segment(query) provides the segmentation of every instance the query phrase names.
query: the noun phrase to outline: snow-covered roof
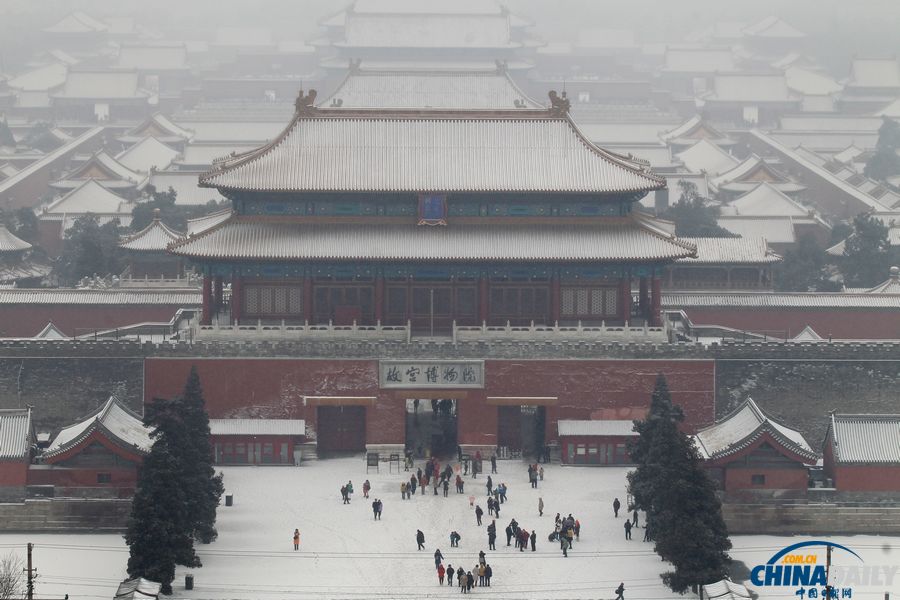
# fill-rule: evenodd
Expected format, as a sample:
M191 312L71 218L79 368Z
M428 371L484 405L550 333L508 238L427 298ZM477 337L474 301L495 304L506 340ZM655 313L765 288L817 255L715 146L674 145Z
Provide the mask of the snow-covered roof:
M146 137L151 136L156 138L164 143L176 143L193 138L193 133L177 125L167 117L160 113L156 113L137 126L131 129L118 139L123 142L131 144L136 143Z
M72 189L79 186L87 179L93 179L105 187L110 189L135 187L144 180L145 176L135 172L108 154L104 149L92 155L90 159L60 180L52 183L51 186L58 189Z
M81 11L75 11L67 15L62 19L56 23L43 29L45 33L60 33L64 34L83 33L96 33L105 32L109 29L106 24Z
M187 220L187 231L186 235L189 237L198 234L219 224L229 219L232 214L232 208L227 208L199 217Z
M702 139L694 145L675 155L690 170L696 173L704 172L711 176L715 176L732 169L740 163L737 159L706 139Z
M160 593L161 585L162 584L142 578L134 578L136 579L127 580L120 583L114 596L114 600L145 600L158 598Z
M242 27L219 27L216 31L214 43L220 46L254 47L269 46L273 46L274 42L271 30L264 28Z
M583 49L605 49L616 50L637 48L637 43L634 29L587 28L579 30L577 38L576 46Z
M70 71L62 89L51 95L55 98L111 100L147 97L149 93L139 89L139 81L138 74L133 71Z
M829 429L831 435L833 455L836 463L873 464L900 464L900 414L888 415L868 414L864 415L832 414Z
M305 421L294 419L268 419L236 418L234 419L210 419L209 423L211 435L223 436L232 435L267 435L290 436L305 436Z
M190 307L199 306L202 298L199 290L188 289L120 288L96 289L46 288L0 289L0 305L113 305L157 305Z
M385 72L361 70L355 70L350 72L330 97L320 104L324 106L339 106L347 108L539 108L542 106L524 94L506 73L490 72Z
M33 337L35 339L68 339L68 336L53 323L49 321L44 328Z
M127 250L153 252L164 252L170 243L182 238L184 235L169 228L157 215L143 230L125 238L119 244L120 247Z
M220 143L215 144L209 143L190 143L185 146L181 157L174 162L180 165L209 167L218 159L226 157L232 154L241 154L255 148L255 146L249 145L235 146L234 144Z
M666 49L664 71L676 73L709 73L707 74L734 72L738 70L732 49L727 47L717 48L697 48L693 47L687 48L670 46Z
M198 187L198 176L197 172L179 171L157 171L151 174L149 183L162 193L172 187L176 193L176 205L180 206L199 205L207 205L210 201L221 202L226 200L217 189Z
M93 179L87 179L77 187L53 202L44 211L42 216L82 214L91 213L98 214L121 214L130 215L133 208L132 204L124 198L115 194Z
M19 238L9 231L5 224L0 224L0 254L21 252L29 249L33 246L31 244Z
M805 33L795 28L779 18L775 16L769 16L756 23L744 28L743 33L748 36L766 39L801 39L806 37Z
M805 217L810 215L810 210L789 197L768 182L762 182L750 191L722 207L721 212L722 216L751 216L774 217L794 216Z
M622 436L633 437L639 435L633 429L634 424L632 420L558 420L558 436Z
M879 88L900 89L900 64L896 58L855 58L852 64L849 85L854 87L869 88Z
M900 118L900 98L898 98L877 112L876 111L876 116L886 116L894 118Z
M133 412L116 397L112 395L103 405L80 421L62 429L54 438L43 454L45 460L54 458L76 447L93 433L97 431L111 441L140 454L148 454L153 443L150 436L152 429L144 425L140 416Z
M68 73L68 67L64 64L57 62L36 68L21 74L7 81L7 85L11 88L23 92L47 92L63 85L66 81Z
M675 264L684 265L717 264L770 264L778 262L784 259L769 248L764 237L713 238L679 237L680 240L693 244L697 247L697 256L678 259Z
M834 94L842 90L843 86L834 79L826 74L808 69L795 66L791 66L785 70L785 75L787 86L791 91L807 95L827 95Z
M796 240L793 217L722 216L717 219L717 224L731 233L743 237L763 237L771 244L793 244Z
M154 170L162 170L169 166L175 158L179 155L178 151L161 142L154 137L146 137L116 156L116 160L129 169L143 173L149 173Z
M798 342L811 342L822 341L824 338L817 333L811 326L807 325L801 332L792 338L791 337L791 341Z
M747 588L743 585L726 579L701 586L701 597L711 600L750 600L752 597Z
M900 294L900 267L894 266L890 268L889 279L872 288L868 289L865 293L874 294Z
M785 449L811 464L817 462L817 457L799 431L787 427L769 419L761 410L752 399L749 398L734 411L716 424L699 430L694 437L695 442L701 457L708 460L717 460L734 454L750 446L767 433Z
M31 408L21 409L0 409L0 460L16 459L21 460L28 458L33 442L33 434L31 418Z
M728 183L735 182L758 183L764 182L777 183L787 181L786 177L776 170L760 157L755 154L751 154L732 169L722 173L716 177L712 178L710 182L714 187L718 188Z
M675 128L667 131L659 135L661 141L669 143L683 143L693 140L705 139L709 140L717 145L730 144L734 144L735 142L709 124L705 122L701 116L695 115L687 121Z
M150 45L145 44L139 45L121 45L116 65L118 68L131 69L142 71L165 71L182 70L188 68L186 48L183 43L158 43Z

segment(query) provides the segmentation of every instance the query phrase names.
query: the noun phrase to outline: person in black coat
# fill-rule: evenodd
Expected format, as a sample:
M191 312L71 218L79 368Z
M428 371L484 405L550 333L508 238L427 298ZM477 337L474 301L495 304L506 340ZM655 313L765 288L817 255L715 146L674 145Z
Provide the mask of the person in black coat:
M638 510L635 508L633 512L633 525L634 527L638 527Z
M418 550L422 550L424 549L425 537L422 531L421 530L417 530L416 539L418 546Z
M618 498L614 498L613 505L614 515L617 519L619 510L620 510L621 504Z
M483 511L480 506L481 505L477 505L475 511L477 525L480 526L482 525L482 519Z
M497 472L497 459L495 454L492 454L490 461L491 460L492 473L496 474Z
M624 600L624 595L625 587L623 582L616 588L615 592L617 595L615 600Z
M448 580L448 586L452 586L453 584L453 580L455 573L455 571L451 564L448 564L446 571L447 576Z
M531 550L534 552L536 551L536 537L537 539L536 533L532 530L530 537Z
M483 550L479 551L479 564L486 564L485 555L485 553Z
M437 569L439 565L440 565L444 558L440 550L441 549L436 549L436 550L434 554L435 568ZM424 542L424 537L423 535L422 541Z
M626 520L624 524L625 534L625 539L627 540L631 540L631 533L632 525L630 521Z
M459 567L457 571L457 577L458 581L462 581L465 576L465 570L461 567Z
M496 522L492 520L492 523L487 527L488 535L489 549L496 550L495 543L497 534L496 533Z
M490 582L492 575L492 569L490 565L486 563L485 568L485 585L490 588Z
M511 546L511 540L513 536L513 531L512 527L508 525L505 530L506 535L507 539L507 546Z
M492 493L493 485L491 476L489 474L486 484L487 494L491 494Z

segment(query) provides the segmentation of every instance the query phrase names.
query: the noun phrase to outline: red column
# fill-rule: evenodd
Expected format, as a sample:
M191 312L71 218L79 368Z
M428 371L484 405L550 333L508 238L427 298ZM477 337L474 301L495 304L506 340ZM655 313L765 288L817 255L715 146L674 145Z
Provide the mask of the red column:
M232 276L231 301L231 318L232 324L237 324L241 318L242 298L242 279L238 276Z
M201 325L210 325L212 318L212 278L208 275L203 277L202 296L202 304Z
M374 315L376 323L381 322L383 323L384 317L384 280L381 275L377 275L375 279L374 296Z
M620 279L620 289L619 287L620 298L619 317L623 322L631 320L631 281L630 277L624 277Z
M657 276L652 277L652 290L651 313L651 318L653 326L660 326L662 322L661 319L661 279Z
M303 318L308 323L312 323L313 307L313 297L312 280L309 276L303 278Z
M645 318L648 318L649 307L648 286L648 281L646 276L640 277L639 290L639 306L641 315Z
M487 276L482 276L479 280L479 308L478 315L479 325L487 321L489 312L489 288Z
M560 321L561 307L561 300L560 279L558 275L554 275L551 280L550 308L551 312L550 317L551 321L550 325L555 325Z

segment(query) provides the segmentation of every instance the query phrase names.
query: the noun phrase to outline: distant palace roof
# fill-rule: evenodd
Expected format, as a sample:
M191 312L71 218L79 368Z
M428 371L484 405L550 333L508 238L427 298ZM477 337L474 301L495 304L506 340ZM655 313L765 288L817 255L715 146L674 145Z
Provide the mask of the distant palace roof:
M107 189L128 189L138 187L145 181L146 177L132 170L108 154L104 149L92 155L89 160L69 174L63 179L52 183L51 186L58 189L73 189L81 185L88 179L93 179Z
M542 106L524 94L505 72L416 72L372 71L357 69L351 71L333 94L321 106L340 106L346 108L434 108L489 109L542 108Z
M143 424L140 416L130 410L113 395L94 412L81 421L62 429L56 436L43 454L45 459L51 459L76 448L89 438L96 432L111 441L141 456L149 453L152 443L150 436L151 429Z
M168 245L177 240L181 239L182 234L171 229L157 216L153 219L149 225L139 232L125 238L118 245L125 250L152 252L154 251L161 252L165 251Z
M680 241L697 245L697 256L679 259L675 262L679 265L728 264L771 264L784 260L769 248L764 237L706 238L697 238L679 237Z
M30 249L32 245L11 233L5 225L0 224L0 254L7 253L21 252Z
M505 111L349 110L323 108L300 110L286 129L272 142L256 150L221 161L200 178L201 186L225 189L275 192L326 191L389 191L424 192L479 191L526 192L637 193L663 188L665 181L644 169L589 142L567 115L546 110L514 109Z
M829 429L835 463L851 463L864 464L875 463L900 464L900 415L860 415L832 414Z
M250 260L377 261L589 261L593 262L671 260L694 255L695 247L636 219L620 218L602 225L532 225L454 224L444 227L417 227L406 225L383 225L323 224L293 220L289 217L236 217L168 247L172 254L193 258Z
M694 438L701 457L708 460L718 460L735 454L751 446L767 434L783 448L809 464L815 464L817 457L800 432L770 420L761 410L752 399L748 399L720 422L698 431Z

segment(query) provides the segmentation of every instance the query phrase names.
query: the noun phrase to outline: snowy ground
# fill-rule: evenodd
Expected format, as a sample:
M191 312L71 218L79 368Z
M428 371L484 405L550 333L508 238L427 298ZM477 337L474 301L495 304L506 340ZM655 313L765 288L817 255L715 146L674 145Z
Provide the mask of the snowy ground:
M194 569L195 590L183 591L185 568L177 572L174 598L199 599L338 598L440 598L459 593L458 588L438 587L432 555L440 547L447 563L472 569L480 549L487 551L486 529L477 527L467 498L472 493L481 501L487 476L466 479L466 495L457 495L451 486L449 499L429 493L401 501L398 484L410 473L389 473L385 463L379 473L366 473L362 458L321 460L299 467L234 467L225 469L226 493L234 495L234 507L219 507L219 541L198 548L205 567ZM487 553L495 575L490 589L473 590L479 596L501 599L544 598L611 598L620 580L626 582L626 600L678 598L662 586L658 576L665 566L642 539L643 528L633 531L634 541L624 541L623 518L613 519L611 507L614 496L625 502L625 469L546 467L545 481L534 491L527 482L524 463L500 460L494 482L505 481L511 490L498 522L498 551ZM39 573L37 597L111 598L124 573L128 550L116 535L0 535L0 552L23 551L26 541L35 543L34 559ZM759 536L734 537L734 557L750 565L760 564L779 549L802 538ZM900 564L900 539L858 536L838 539L863 555L867 563ZM581 539L565 559L556 544L547 541L556 512L575 515L582 522ZM521 553L505 545L504 527L514 516L525 529L538 528L537 552ZM374 486L370 495L384 500L383 521L373 521L370 503L362 499L362 483L367 477ZM338 488L350 478L356 490L351 505L342 505ZM854 599L882 598L883 591L855 589ZM295 527L301 530L301 551L293 552L290 538ZM447 535L455 529L463 536L459 548L451 549ZM793 588L773 596L771 587L760 595L764 598L793 598ZM425 532L426 551L416 551L415 529ZM541 495L545 503L544 517L539 518L536 505Z

